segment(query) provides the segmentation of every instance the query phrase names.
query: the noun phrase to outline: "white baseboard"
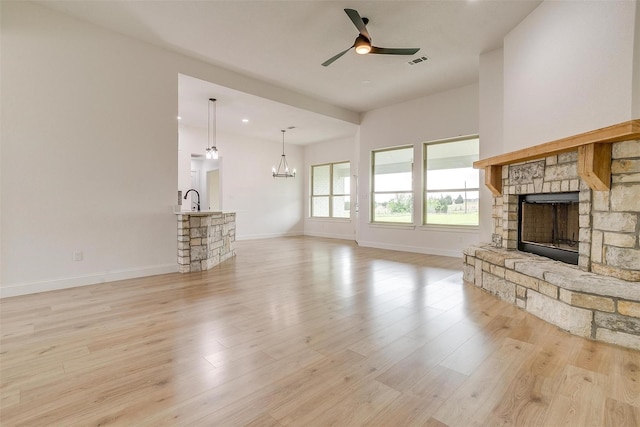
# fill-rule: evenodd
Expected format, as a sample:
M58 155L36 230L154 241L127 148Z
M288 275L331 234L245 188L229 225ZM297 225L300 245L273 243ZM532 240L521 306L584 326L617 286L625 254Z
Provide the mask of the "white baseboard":
M301 236L304 234L301 232L287 232L285 233L278 233L258 234L254 234L244 235L240 236L236 235L236 241L251 240L264 239L282 237L292 237Z
M410 246L405 245L389 244L377 242L365 241L358 241L359 246L390 250L424 254L445 256L457 258L462 258L463 255L462 250L446 250L438 248L434 248Z
M305 232L304 235L307 236L313 237L328 238L336 239L345 240L355 241L355 237L353 234L347 235L330 233L314 232Z
M178 271L177 264L167 264L163 265L151 266L129 269L113 271L87 275L35 282L4 285L0 288L0 298L10 297L63 289L128 279L176 272Z

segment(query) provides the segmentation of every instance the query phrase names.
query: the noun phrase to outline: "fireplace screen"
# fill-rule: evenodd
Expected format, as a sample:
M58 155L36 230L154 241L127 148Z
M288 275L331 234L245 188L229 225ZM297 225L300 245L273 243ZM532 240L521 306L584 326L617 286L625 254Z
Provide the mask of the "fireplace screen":
M577 192L567 193L535 194L520 196L519 210L518 249L522 251L529 252L572 264L578 264L579 216L579 200Z

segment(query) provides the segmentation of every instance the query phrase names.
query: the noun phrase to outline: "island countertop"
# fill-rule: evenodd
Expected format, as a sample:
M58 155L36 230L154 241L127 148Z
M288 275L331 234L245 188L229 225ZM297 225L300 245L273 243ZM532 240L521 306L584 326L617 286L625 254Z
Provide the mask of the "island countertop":
M213 211L177 211L173 214L180 215L200 216L215 215L219 215L232 213L234 212Z

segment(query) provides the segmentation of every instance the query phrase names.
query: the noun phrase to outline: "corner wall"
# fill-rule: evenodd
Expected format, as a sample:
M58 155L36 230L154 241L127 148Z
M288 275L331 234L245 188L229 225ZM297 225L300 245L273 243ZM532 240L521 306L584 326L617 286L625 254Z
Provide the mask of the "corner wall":
M504 149L508 152L634 119L632 111L634 41L637 1L545 1L504 38Z
M503 72L504 60L504 52L502 48L480 55L479 76L479 131L480 140L479 155L481 159L497 155L503 153L503 118L504 114L503 101L504 94L503 90L504 78ZM484 184L484 171L480 170L480 218L479 222L480 242L490 242L493 227L492 212L492 205L493 195Z

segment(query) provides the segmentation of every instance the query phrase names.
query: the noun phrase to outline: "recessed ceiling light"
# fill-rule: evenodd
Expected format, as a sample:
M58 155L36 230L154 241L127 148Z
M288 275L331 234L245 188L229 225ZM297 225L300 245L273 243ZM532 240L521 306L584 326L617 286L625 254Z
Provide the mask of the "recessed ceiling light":
M182 119L181 116L177 116L177 120L181 120Z
M249 119L245 118L243 118L242 121L244 123L248 123L249 121Z

